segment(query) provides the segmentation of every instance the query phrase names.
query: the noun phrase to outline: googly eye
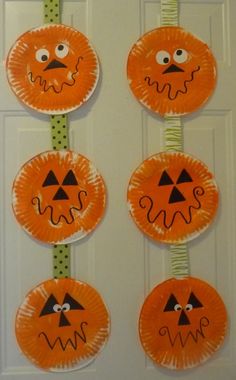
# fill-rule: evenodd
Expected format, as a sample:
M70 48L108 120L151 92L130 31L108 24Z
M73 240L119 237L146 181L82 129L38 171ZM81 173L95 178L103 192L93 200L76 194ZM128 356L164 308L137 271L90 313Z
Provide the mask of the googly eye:
M37 50L35 54L35 57L37 61L42 63L47 61L49 59L49 55L50 55L48 50L43 48L38 50Z
M179 63L183 63L187 61L188 57L188 52L186 50L182 49L177 49L174 53L173 57L176 62Z
M180 304L176 304L174 307L175 312L176 311L178 311L182 310L182 306Z
M187 304L185 308L186 311L191 311L193 309L193 305L191 304Z
M55 53L58 58L63 58L67 56L69 51L69 47L65 44L61 44L63 43L59 44L58 44L55 49Z
M68 303L64 303L61 308L62 311L67 312L70 310L70 304Z
M158 51L156 55L156 59L157 63L161 64L162 65L167 65L170 61L170 55L167 51L161 50L162 51Z
M56 303L53 307L54 312L56 312L56 313L61 311L62 309L61 305L57 304Z

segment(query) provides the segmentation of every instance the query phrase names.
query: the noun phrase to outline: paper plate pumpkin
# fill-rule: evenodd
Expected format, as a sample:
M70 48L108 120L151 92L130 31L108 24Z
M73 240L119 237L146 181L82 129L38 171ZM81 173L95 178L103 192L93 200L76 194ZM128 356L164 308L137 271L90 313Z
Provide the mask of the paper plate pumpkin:
M52 244L63 243L68 243L82 238L93 230L101 219L104 212L106 195L104 182L101 176L97 170L89 160L80 154L70 151L47 151L36 156L26 163L23 166L18 173L13 184L13 210L17 220L26 231L35 238L41 241Z
M60 24L48 24L28 31L19 37L9 52L6 63L7 74L10 86L18 98L28 106L40 112L51 114L58 114L70 112L80 106L90 97L94 90L97 83L99 70L97 57L95 52L87 38L80 32L68 26Z
M216 62L211 52L206 44L190 33L179 27L172 26L157 28L143 35L133 46L129 54L127 66L127 74L130 87L133 93L138 100L149 109L161 115L183 115L194 111L204 104L212 93L214 89L216 80Z
M128 203L130 212L133 219L139 228L150 237L160 242L167 243L178 243L193 239L206 229L214 217L218 206L218 190L213 176L209 171L205 164L189 155L178 152L161 152L150 157L144 161L134 172L130 180L128 188Z
M196 278L189 277L182 279L170 279L162 283L155 287L145 300L140 314L139 325L139 330L141 342L144 349L148 356L158 365L172 369L177 369L179 370L194 367L206 361L222 344L225 337L227 326L227 315L225 306L221 298L214 288L205 282Z
M98 354L104 346L109 336L110 324L108 312L101 297L96 290L87 284L70 278L71 279L54 279L46 281L42 283L29 292L24 301L17 311L15 327L17 341L21 350L30 361L35 365L45 370L52 371L67 371L80 368L90 363Z

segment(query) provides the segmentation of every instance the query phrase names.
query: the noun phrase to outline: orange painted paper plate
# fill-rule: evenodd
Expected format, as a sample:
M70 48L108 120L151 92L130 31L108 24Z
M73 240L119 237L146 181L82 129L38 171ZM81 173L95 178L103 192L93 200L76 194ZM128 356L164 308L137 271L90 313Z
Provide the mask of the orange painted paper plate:
M94 229L102 218L104 212L106 196L105 185L103 179L97 170L89 160L80 154L70 151L47 151L34 157L23 166L18 173L13 184L13 209L16 219L20 224L30 235L39 240L49 244L70 243L84 237Z
M108 339L110 328L110 321L107 309L101 297L97 291L88 284L69 278L65 279L52 279L42 283L29 292L24 301L17 311L15 327L16 337L20 348L27 358L35 365L45 370L59 372L74 370L88 365L101 351Z
M215 87L216 81L216 63L212 53L207 45L196 37L182 28L174 26L156 28L143 35L133 46L128 56L127 69L127 74L130 87L135 97L145 106L149 109L161 115L183 115L193 112L204 104L212 93Z
M128 188L128 204L130 213L137 226L146 234L154 240L164 243L181 243L192 239L196 237L207 228L215 216L218 205L218 190L213 176L208 169L206 165L199 160L187 154L176 152L161 152L150 157L144 161L135 171L131 177Z
M156 364L170 369L179 370L191 368L203 363L207 360L219 349L223 342L226 334L227 326L227 314L225 306L221 298L214 288L205 282L196 278L189 277L182 279L170 279L162 283L155 287L145 300L140 314L139 325L140 340L144 349L147 354Z
M60 24L48 24L28 31L19 37L9 52L6 63L7 74L9 83L14 93L23 103L37 111L48 114L60 114L69 112L81 106L92 94L98 81L99 69L97 56L88 39L79 31L71 27Z

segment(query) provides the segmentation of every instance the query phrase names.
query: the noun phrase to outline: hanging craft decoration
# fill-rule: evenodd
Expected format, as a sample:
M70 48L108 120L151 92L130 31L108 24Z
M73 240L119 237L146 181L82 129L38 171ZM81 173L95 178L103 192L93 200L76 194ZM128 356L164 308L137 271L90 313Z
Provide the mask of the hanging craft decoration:
M6 67L9 84L19 100L36 111L50 115L52 151L47 151L37 155L23 165L17 175L13 184L13 199L12 204L15 217L23 229L40 242L52 244L53 270L54 279L46 280L29 292L16 315L15 329L17 342L24 355L35 365L44 370L56 372L63 372L82 368L95 359L107 342L110 330L110 318L106 307L99 293L92 287L86 283L74 280L70 276L70 243L84 237L96 228L105 213L106 191L103 178L90 160L80 154L69 150L68 121L66 114L83 105L93 93L98 81L99 69L97 56L88 39L80 32L69 26L60 24L60 0L44 0L44 20L47 24L29 31L20 36L8 54Z
M225 337L227 325L227 315L224 303L214 288L205 282L196 278L190 277L182 279L170 279L156 286L146 299L140 313L139 326L140 339L145 351L156 364L172 369L185 369L193 367L207 360L213 353L219 349Z
M87 284L70 278L71 279L49 280L42 283L29 292L24 301L18 310L16 317L16 337L19 345L22 351L33 364L45 370L60 372L77 369L83 367L91 362L98 354L102 349L108 338L109 334L110 325L108 313L103 301L96 290Z
M183 127L179 116L190 113L204 105L214 90L216 82L216 63L213 55L207 45L196 37L178 26L178 0L161 0L161 27L148 32L139 38L130 51L127 64L127 75L130 87L137 100L150 110L164 117L165 124L164 143L165 151L156 154L144 160L134 172L129 183L127 197L130 214L141 231L158 242L169 244L172 278L156 286L146 298L142 307L139 320L139 335L143 349L155 364L174 370L183 370L194 367L206 361L222 346L225 337L228 323L225 305L216 290L207 283L199 279L190 277L189 260L186 242L195 238L207 228L214 219L218 206L218 189L213 175L203 162L183 152Z
M103 179L94 166L88 159L81 155L68 150L66 151L50 151L42 153L33 158L22 167L17 175L13 185L13 210L18 221L25 230L32 236L41 241L52 244L60 243L65 244L82 238L92 231L96 227L103 215L105 207L105 185Z
M149 109L161 115L183 115L194 111L204 104L212 93L214 89L216 80L216 65L215 60L210 50L206 44L190 33L179 27L175 26L166 26L152 30L141 37L133 46L129 54L127 66L127 73L130 87L133 93L138 100Z
M98 59L94 50L87 38L79 31L71 27L60 24L49 24L30 30L19 37L9 52L6 64L9 83L16 96L24 103L37 111L49 114L60 114L69 112L81 106L92 94L97 84L99 72Z
M145 160L135 171L130 180L128 191L128 201L130 213L138 227L146 234L150 237L160 242L170 243L170 244L183 242L195 238L208 227L215 215L218 204L218 190L213 176L209 171L205 164L189 155L179 152L163 152L152 156Z

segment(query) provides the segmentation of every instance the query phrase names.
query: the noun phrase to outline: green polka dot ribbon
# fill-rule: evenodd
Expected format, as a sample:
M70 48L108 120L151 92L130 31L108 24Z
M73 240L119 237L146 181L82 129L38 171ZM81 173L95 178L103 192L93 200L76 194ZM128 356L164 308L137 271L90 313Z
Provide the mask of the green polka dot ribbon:
M67 115L61 114L63 115L51 115L50 119L51 127L51 138L52 146L54 150L61 150L69 148L68 125ZM53 274L54 278L65 278L70 277L70 245L66 244L60 244L58 245L54 245L53 250ZM43 0L44 14L44 23L60 23L60 0Z
M59 244L61 245L54 245L53 250L53 274L54 278L66 278L70 277L70 246L67 244L63 245Z
M53 274L54 278L65 278L70 277L70 245L66 244L60 244L58 245L54 245L53 250ZM57 116L51 115L51 129L52 145L54 150L61 150L69 148L69 142L67 130L67 115L55 115Z
M179 152L183 151L183 127L181 122L181 118L177 116L165 116L165 127L164 150L167 151ZM184 244L170 245L171 265L171 273L174 277L179 278L187 277L190 273L189 266L189 260L187 247L186 243L182 243ZM161 26L178 26L178 0L161 0Z
M44 11L44 23L60 23L60 0L45 0L43 1Z
M56 150L68 149L69 145L68 128L67 119L67 115L63 114L64 115L52 115L51 118L51 137L53 149Z
M68 149L69 145L68 128L67 119L67 115L51 115L51 137L52 145L54 150L59 150ZM70 277L70 245L66 244L67 245L58 244L60 245L54 245L53 250L53 274L54 278L65 278Z

